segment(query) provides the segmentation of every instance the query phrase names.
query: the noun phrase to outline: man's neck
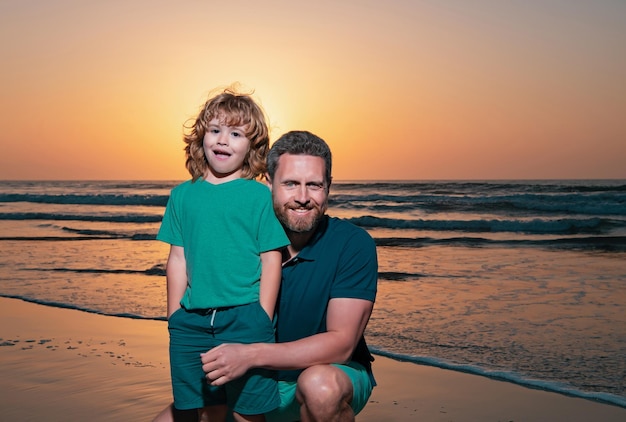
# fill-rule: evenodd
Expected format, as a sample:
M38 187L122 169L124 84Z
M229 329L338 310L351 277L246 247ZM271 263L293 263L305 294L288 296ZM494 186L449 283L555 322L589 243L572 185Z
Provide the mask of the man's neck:
M292 232L288 232L287 235L290 241L290 244L287 249L290 255L290 258L297 256L300 251L306 246L316 230L313 231L301 233Z

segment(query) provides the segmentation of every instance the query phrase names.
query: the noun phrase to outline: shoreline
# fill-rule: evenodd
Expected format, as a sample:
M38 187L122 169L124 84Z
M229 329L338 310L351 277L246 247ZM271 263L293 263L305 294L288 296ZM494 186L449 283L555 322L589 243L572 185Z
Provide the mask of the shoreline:
M141 320L113 317L39 305L17 299L0 298L0 402L3 420L85 420L97 421L120 420L150 420L171 400L169 376L167 328L165 321ZM360 422L421 420L428 421L546 421L562 420L575 421L602 420L608 422L626 420L626 409L613 405L522 386L481 376L430 366L398 361L375 354L374 371L378 384L363 412L355 418Z

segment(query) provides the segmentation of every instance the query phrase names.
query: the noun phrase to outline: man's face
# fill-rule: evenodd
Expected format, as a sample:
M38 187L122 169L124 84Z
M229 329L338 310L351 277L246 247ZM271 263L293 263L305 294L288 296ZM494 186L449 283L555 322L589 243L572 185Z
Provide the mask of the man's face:
M270 182L272 193L275 214L286 230L298 233L304 233L314 230L327 209L328 191L329 186L325 181L325 161L319 156L283 154L279 159L274 178Z

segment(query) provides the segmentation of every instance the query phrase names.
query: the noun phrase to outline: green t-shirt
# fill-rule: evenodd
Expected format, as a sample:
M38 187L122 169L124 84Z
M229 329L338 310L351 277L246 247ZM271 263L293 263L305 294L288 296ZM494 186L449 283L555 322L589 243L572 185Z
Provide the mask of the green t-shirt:
M255 180L239 179L215 185L200 179L195 182L187 181L174 188L171 192L157 239L184 248L187 269L188 285L180 304L187 309L202 309L242 305L259 300L259 282L261 271L260 253L280 248L287 245L289 241L274 213L269 188Z

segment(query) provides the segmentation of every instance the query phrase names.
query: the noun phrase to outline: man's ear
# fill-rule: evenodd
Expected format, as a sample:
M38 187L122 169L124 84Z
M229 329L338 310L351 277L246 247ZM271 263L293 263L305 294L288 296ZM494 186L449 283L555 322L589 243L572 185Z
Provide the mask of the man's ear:
M272 187L272 182L268 173L266 173L264 174L267 186L270 188L271 191Z

